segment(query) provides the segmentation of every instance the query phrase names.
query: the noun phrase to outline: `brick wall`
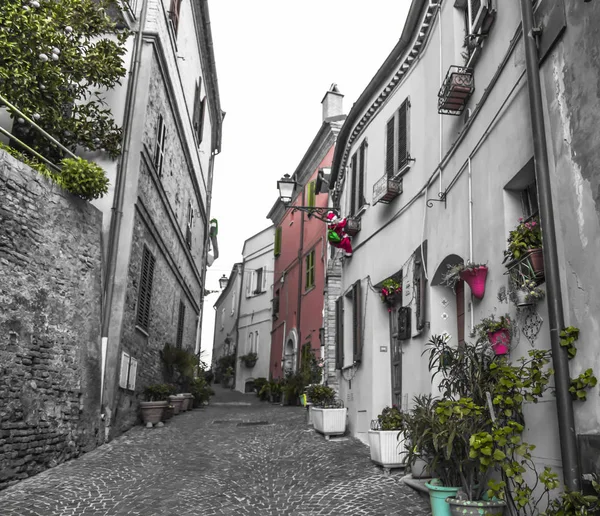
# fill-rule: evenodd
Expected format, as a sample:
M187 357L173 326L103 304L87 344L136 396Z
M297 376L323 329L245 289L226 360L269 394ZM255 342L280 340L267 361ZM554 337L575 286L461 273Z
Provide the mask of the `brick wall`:
M341 270L342 268L340 259L336 259L330 258L327 263L326 281L324 294L325 312L324 338L325 344L325 383L339 392L339 377L335 370L336 342L336 300L341 294Z
M69 194L4 152L0 151L0 489L94 448L103 441L100 407L101 236L102 214L92 205Z

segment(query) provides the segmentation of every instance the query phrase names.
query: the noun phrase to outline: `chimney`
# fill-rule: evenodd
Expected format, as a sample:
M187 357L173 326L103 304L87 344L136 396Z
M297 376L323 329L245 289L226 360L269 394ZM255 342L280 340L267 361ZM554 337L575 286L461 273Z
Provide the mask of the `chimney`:
M323 98L322 103L323 122L327 121L333 118L343 115L343 95L339 91L336 84L334 82Z

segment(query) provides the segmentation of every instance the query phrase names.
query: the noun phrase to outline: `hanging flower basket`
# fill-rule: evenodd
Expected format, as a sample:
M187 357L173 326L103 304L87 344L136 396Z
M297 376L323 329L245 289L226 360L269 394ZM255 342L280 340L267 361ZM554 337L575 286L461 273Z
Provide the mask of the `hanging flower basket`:
M381 292L380 296L384 304L388 307L388 311L392 311L393 307L401 302L401 298L402 288L400 284L395 280L391 278L387 278L382 284Z
M515 302L516 306L520 307L527 306L534 304L533 300L529 298L528 291L524 290L519 290L515 292Z
M510 333L508 329L504 328L487 334L491 345L496 355L504 355L508 353L510 342Z
M488 270L487 266L478 266L480 267L467 268L460 272L460 278L468 284L474 297L478 299L482 299L485 292L485 286Z
M543 252L542 248L537 248L533 249L528 249L526 253L527 258L532 268L536 278L544 278L544 261Z

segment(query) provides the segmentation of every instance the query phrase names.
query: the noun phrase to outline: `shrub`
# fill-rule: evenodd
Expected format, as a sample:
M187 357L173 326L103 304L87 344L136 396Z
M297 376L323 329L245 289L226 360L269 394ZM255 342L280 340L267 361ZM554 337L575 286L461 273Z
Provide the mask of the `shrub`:
M312 385L307 388L307 395L310 401L315 406L320 407L324 407L330 405L334 403L336 394L334 390L330 387L323 385Z
M85 200L91 200L100 198L108 192L108 188L109 182L103 169L96 164L80 158L66 158L61 161L61 173L54 174L54 181L68 191L76 195Z
M376 424L374 429L383 431L400 430L404 430L404 415L395 405L392 407L385 407L382 412L382 413L377 416Z
M174 395L176 391L176 387L171 384L154 384L147 386L144 390L144 395L147 401L167 401L170 395Z

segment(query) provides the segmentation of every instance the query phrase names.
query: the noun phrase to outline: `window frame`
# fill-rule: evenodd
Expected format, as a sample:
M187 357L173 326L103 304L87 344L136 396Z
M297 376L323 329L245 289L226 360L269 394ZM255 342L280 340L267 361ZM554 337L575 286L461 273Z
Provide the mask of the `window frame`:
M163 170L165 154L166 130L166 126L163 115L159 112L156 130L156 136L153 163L155 167L157 173L160 178L163 174Z
M151 309L152 291L154 274L156 263L155 257L145 244L143 248L139 283L136 316L136 327L137 327L148 333L150 321Z
M388 178L392 179L396 179L400 177L410 169L413 160L410 155L410 110L411 106L410 97L406 97L405 99L386 122L384 155L385 171ZM402 157L400 154L402 137L404 141L404 152Z
M192 248L192 231L194 216L194 210L192 200L191 202L191 198L188 203L188 212L186 226L186 233L185 238L187 247L191 252Z
M274 254L276 258L281 255L282 230L282 226L278 226L275 231L274 248Z
M182 348L183 340L183 336L185 321L185 317L186 307L184 301L180 299L179 305L178 318L176 340L176 348Z
M316 254L314 248L306 254L305 259L305 265L306 269L305 274L305 291L311 290L316 286L315 271L315 258Z
M180 20L180 16L182 0L171 0L170 5L168 12L169 21L173 31L176 37L178 35L178 31Z

